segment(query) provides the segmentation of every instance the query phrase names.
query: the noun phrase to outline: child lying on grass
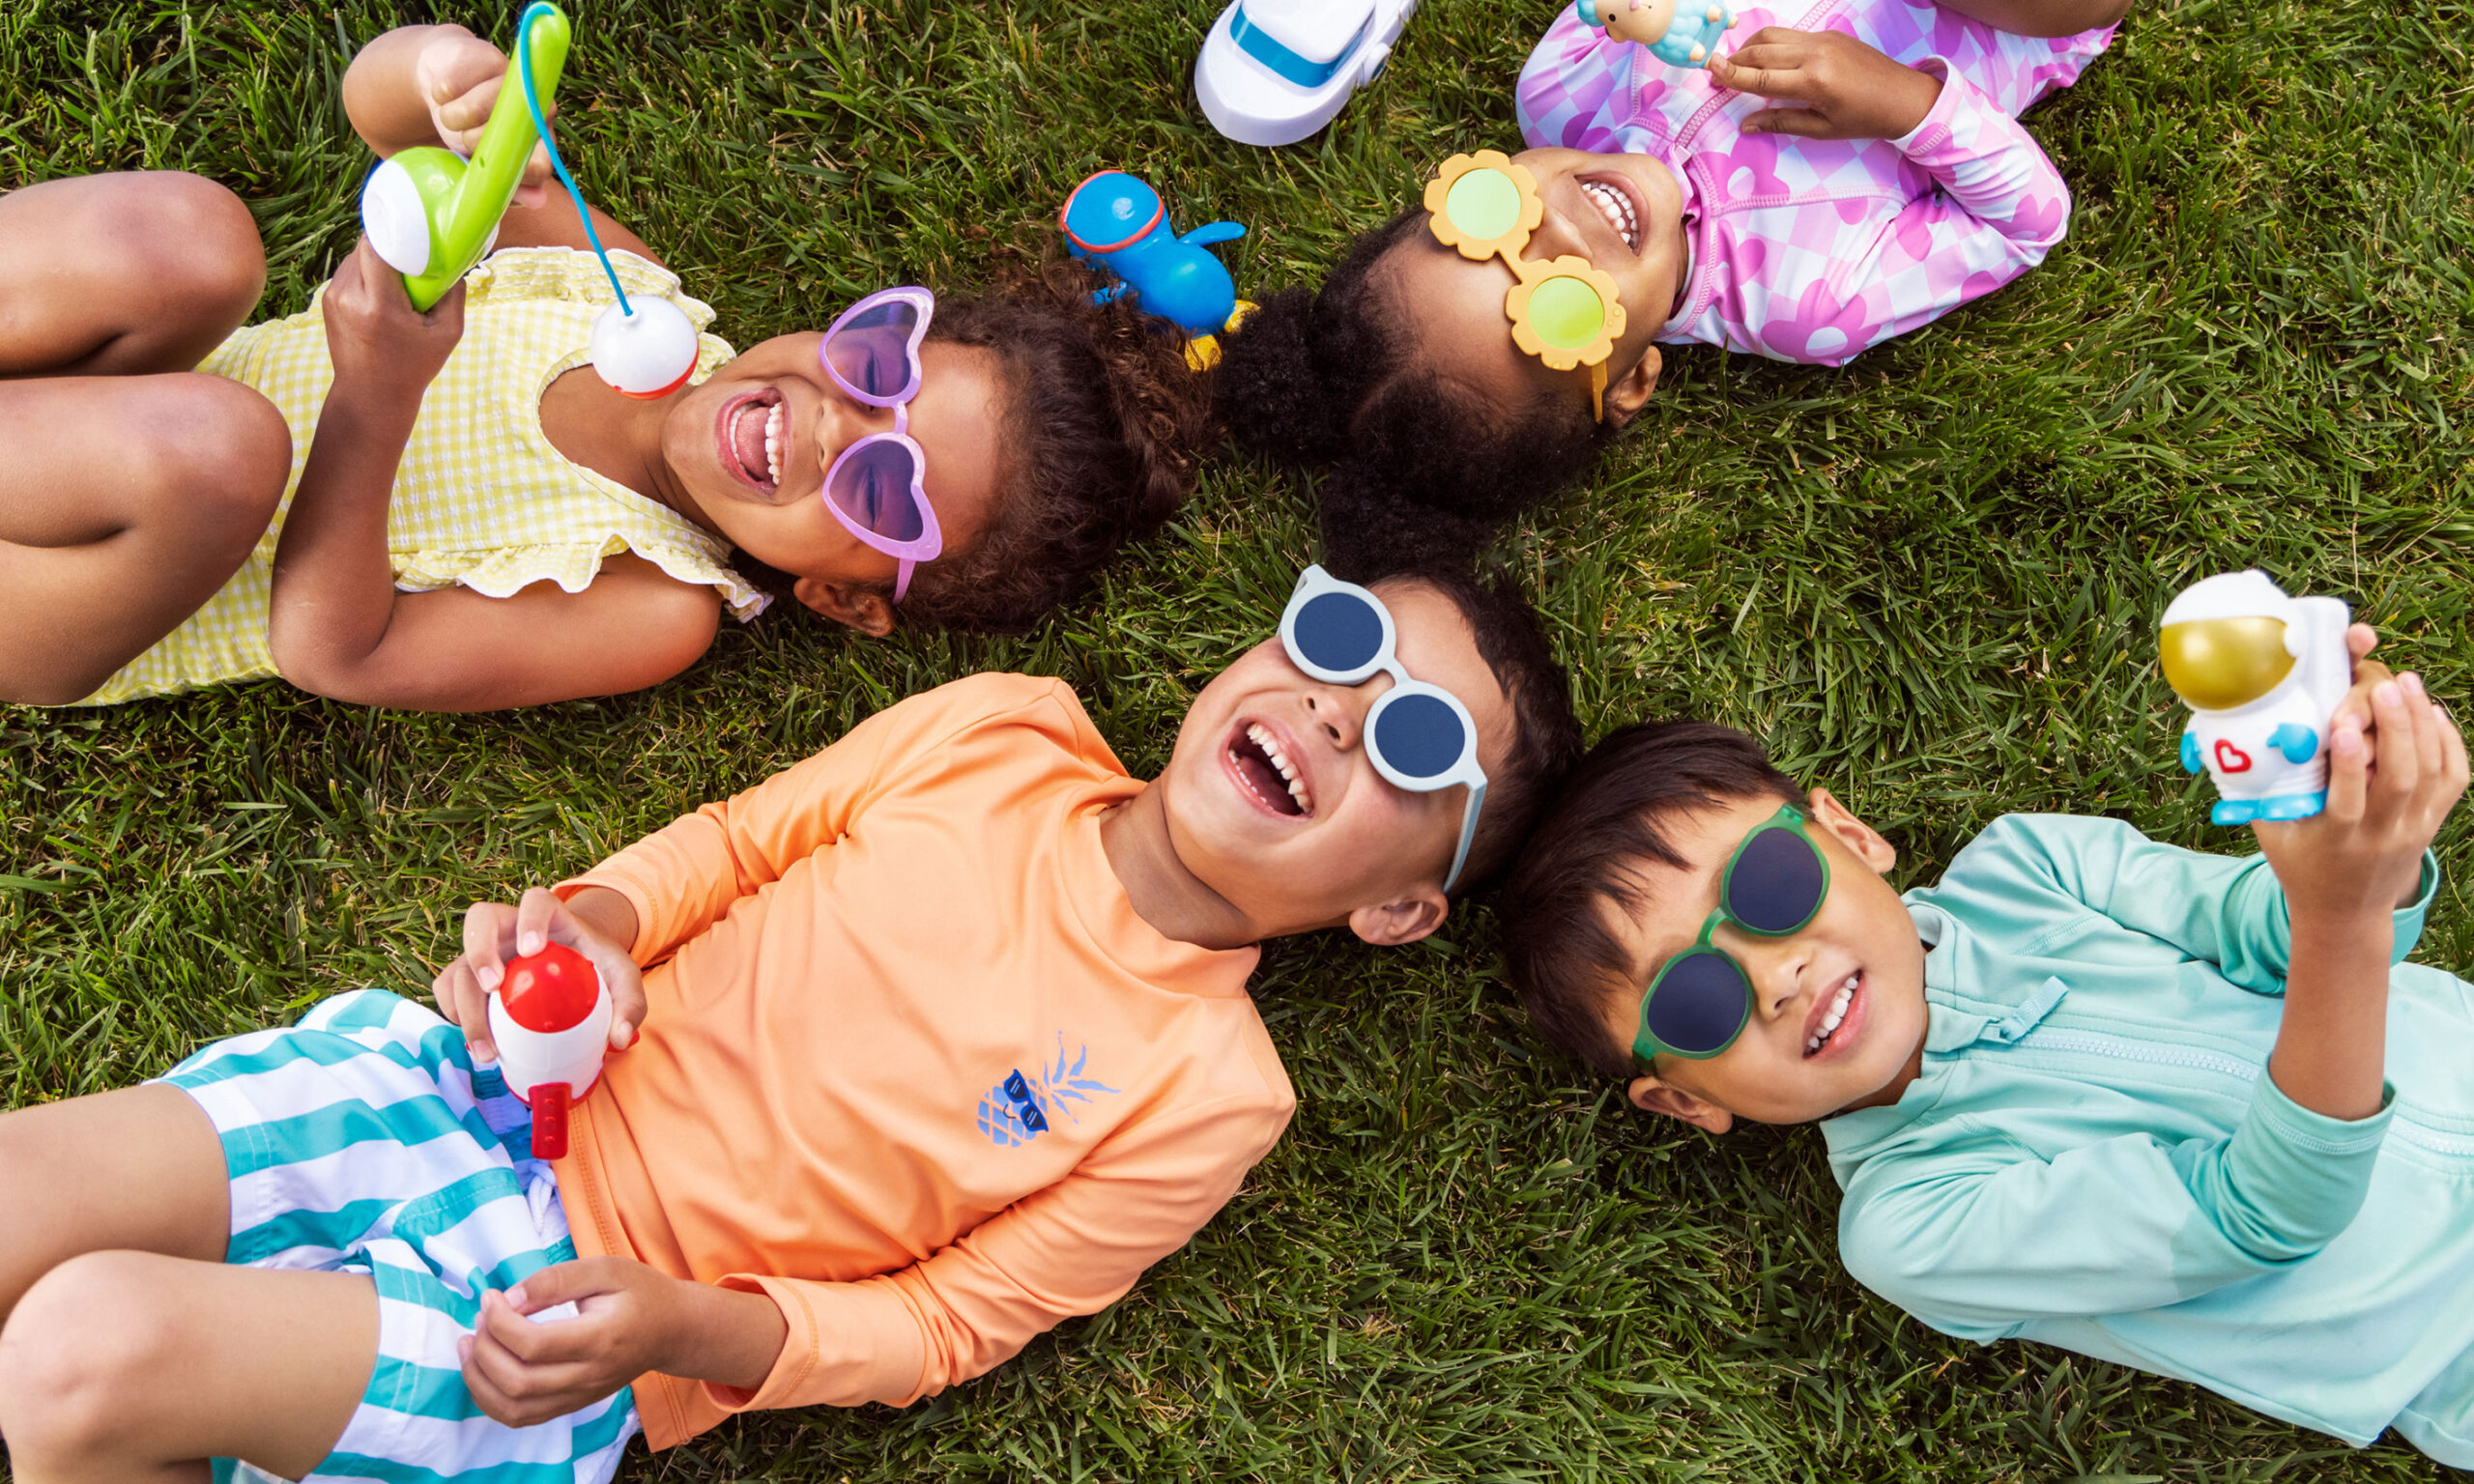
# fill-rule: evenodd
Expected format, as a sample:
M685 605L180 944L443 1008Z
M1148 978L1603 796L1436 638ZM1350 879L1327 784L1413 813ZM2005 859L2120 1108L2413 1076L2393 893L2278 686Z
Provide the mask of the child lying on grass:
M204 1459L238 1457L290 1477L606 1480L637 1423L661 1449L749 1408L907 1402L991 1369L1064 1318L1103 1308L1206 1222L1282 1131L1295 1099L1246 986L1263 938L1340 926L1378 945L1416 942L1444 922L1451 898L1506 859L1578 740L1563 677L1524 606L1453 576L1348 587L1309 569L1280 630L1203 688L1158 781L1129 779L1063 684L985 674L897 703L807 762L676 822L572 880L467 914L464 952L435 981L441 1017L377 989L327 1000L301 1025L209 1045L158 1083L0 1117L0 1426L15 1480L207 1476ZM508 955L550 940L588 954L618 1005L604 1079L573 1110L570 1154L553 1168L526 1157L530 1124L488 1061L484 998Z
M1938 884L1898 897L1883 879L1895 850L1823 788L1801 794L1742 733L1698 723L1628 728L1600 742L1559 795L1515 870L1502 906L1514 980L1545 1038L1627 1085L1634 1104L1721 1133L1737 1120L1820 1124L1841 1187L1840 1253L1855 1277L1938 1330L1981 1342L2027 1338L2198 1383L2259 1411L2366 1445L2390 1426L2440 1462L2474 1467L2474 1355L2465 1322L2474 1261L2474 984L2406 963L2437 884L2429 844L2468 782L2464 741L2413 677L2365 663L2333 728L2329 803L2316 818L2254 826L2262 853L2243 860L2164 846L2111 819L2013 814L1958 853Z
M1172 340L1131 307L1095 307L1080 271L988 299L935 300L922 290L837 327L829 358L815 330L773 337L742 354L705 334L693 387L655 402L618 393L585 363L591 327L614 295L567 201L518 200L490 257L425 315L364 242L302 315L242 328L264 284L264 254L248 211L219 185L161 172L49 181L0 197L0 277L16 286L0 320L0 700L101 703L279 673L300 687L346 700L440 710L478 710L634 690L676 675L708 648L723 612L746 621L779 589L827 617L880 636L896 621L1019 631L1073 591L1121 544L1157 528L1190 486L1208 426L1207 392ZM352 123L376 153L476 139L507 64L496 48L455 26L389 31L357 54L343 85ZM700 328L711 318L638 238L595 212L597 230L629 295L673 299Z
M1603 439L1646 406L1662 369L1658 344L1695 344L1831 366L1999 287L2041 261L2067 230L2070 190L2016 116L2075 78L2108 45L2128 0L1820 0L1820 4L1745 8L1706 70L1677 68L1584 23L1568 6L1534 51L1515 90L1525 151L1510 159L1534 181L1542 214L1516 256L1538 266L1565 256L1586 260L1620 304L1610 345L1557 367L1515 343L1509 318L1516 279L1506 259L1443 243L1423 204L1358 239L1320 288L1272 295L1230 339L1217 393L1236 434L1278 458L1337 465L1322 493L1328 533L1345 549L1388 550L1457 527L1463 542L1575 478Z

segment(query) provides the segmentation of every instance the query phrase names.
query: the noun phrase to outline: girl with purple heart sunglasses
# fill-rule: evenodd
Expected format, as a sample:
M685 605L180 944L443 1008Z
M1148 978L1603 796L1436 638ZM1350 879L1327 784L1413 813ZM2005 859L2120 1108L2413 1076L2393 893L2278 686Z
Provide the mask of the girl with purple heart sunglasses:
M48 286L0 334L0 541L14 561L0 591L0 702L94 705L266 678L357 704L473 712L627 692L657 684L696 664L726 618L753 619L771 595L875 636L902 626L1021 633L1073 593L1124 544L1156 531L1190 488L1212 433L1208 383L1187 369L1180 343L1130 304L1094 305L1088 272L1062 262L968 298L896 288L741 351L704 333L689 385L654 401L622 396L586 367L592 325L615 292L672 300L702 330L712 313L624 224L597 217L611 271L589 253L567 204L522 201L503 218L496 250L426 312L365 244L346 258L310 310L255 323L266 257L247 207L211 180L160 172L45 180L0 199L0 255ZM344 102L373 154L461 143L507 68L498 48L457 26L409 26L375 39L350 65Z

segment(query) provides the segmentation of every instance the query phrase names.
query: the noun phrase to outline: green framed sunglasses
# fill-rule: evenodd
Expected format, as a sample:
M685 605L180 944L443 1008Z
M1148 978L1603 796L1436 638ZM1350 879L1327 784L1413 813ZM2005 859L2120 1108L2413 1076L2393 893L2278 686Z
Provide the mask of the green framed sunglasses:
M1736 1042L1750 1019L1755 996L1751 976L1729 953L1713 944L1716 928L1726 923L1755 936L1781 937L1799 931L1816 917L1827 896L1830 874L1825 856L1809 833L1805 815L1795 805L1784 805L1740 842L1721 875L1719 905L1705 922L1693 948L1667 960L1643 992L1633 1054L1645 1070L1658 1054L1697 1060L1718 1056Z

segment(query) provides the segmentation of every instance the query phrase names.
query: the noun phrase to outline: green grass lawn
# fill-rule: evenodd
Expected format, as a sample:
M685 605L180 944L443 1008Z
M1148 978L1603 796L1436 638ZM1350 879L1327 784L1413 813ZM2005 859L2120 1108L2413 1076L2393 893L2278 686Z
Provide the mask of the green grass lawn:
M1903 847L1902 884L1927 879L1971 833L2006 810L2112 811L2172 841L2238 851L2173 763L2178 715L2153 666L2153 615L2193 576L2258 561L2299 589L2345 594L2443 698L2466 696L2474 504L2474 94L2465 0L2144 0L2112 52L2031 123L2078 194L2071 240L2020 284L1834 373L1691 350L1597 480L1522 527L1499 550L1539 597L1594 730L1641 716L1706 714L1763 732L1792 770L1830 784ZM1810 1131L1710 1137L1654 1127L1528 1038L1479 910L1426 948L1377 954L1335 937L1275 946L1255 988L1302 1099L1291 1133L1213 1226L1109 1312L1041 1341L995 1375L906 1412L803 1413L734 1424L626 1472L627 1479L2410 1479L2439 1471L2401 1443L2358 1453L2185 1387L2035 1347L1978 1348L1936 1336L1857 1289L1834 1265L1835 1190ZM272 683L89 714L0 709L0 1099L12 1106L130 1084L209 1039L284 1020L336 989L424 986L466 903L575 870L689 807L757 781L907 693L989 667L1064 676L1136 771L1156 768L1194 690L1267 629L1312 540L1309 484L1231 453L1176 527L1026 641L858 640L777 614L651 694L481 719L407 716L317 702ZM588 4L563 91L562 133L588 190L666 254L737 344L818 323L856 292L900 280L971 286L1092 168L1123 164L1165 187L1180 224L1230 215L1254 229L1226 251L1244 287L1306 283L1453 148L1514 144L1510 83L1555 8L1544 0L1427 0L1383 83L1307 145L1262 152L1218 138L1192 100L1191 63L1218 2ZM205 171L253 203L273 265L266 313L294 311L351 243L362 156L335 98L349 49L402 16L374 6L0 3L0 186L138 165ZM2451 875L2422 956L2474 969L2473 851L2461 820L2441 841Z

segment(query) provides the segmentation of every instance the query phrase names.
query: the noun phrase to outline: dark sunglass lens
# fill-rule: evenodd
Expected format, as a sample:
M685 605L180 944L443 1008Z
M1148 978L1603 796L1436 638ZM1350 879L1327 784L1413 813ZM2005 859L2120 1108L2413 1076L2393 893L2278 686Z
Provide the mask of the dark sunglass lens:
M1432 779L1449 772L1463 755L1467 736L1458 716L1441 700L1427 694L1405 695L1378 708L1372 723L1374 752L1399 773L1415 780Z
M918 470L908 445L889 440L861 447L836 464L827 494L837 507L862 528L887 540L903 542L917 540L925 527L912 485Z
M1670 1049L1685 1055L1710 1055L1725 1047L1741 1029L1749 1014L1749 987L1734 962L1719 953L1700 949L1672 960L1644 1009L1647 1029Z
M1823 863L1813 845L1792 829L1774 826L1757 831L1738 856L1726 881L1726 910L1738 923L1756 932L1781 934L1798 930L1815 914L1823 899L1825 876Z
M822 347L825 359L836 374L849 385L870 395L887 397L900 393L911 380L907 344L918 321L917 310L906 301L891 300L857 314L833 329Z
M1371 665L1382 647L1382 618L1366 600L1352 593L1325 592L1310 599L1298 612L1291 629L1299 651L1309 662L1329 671L1353 672Z
M1018 1070L1009 1073L1002 1085L1002 1089L1008 1099L1018 1102L1031 1101L1031 1095L1025 1079Z

